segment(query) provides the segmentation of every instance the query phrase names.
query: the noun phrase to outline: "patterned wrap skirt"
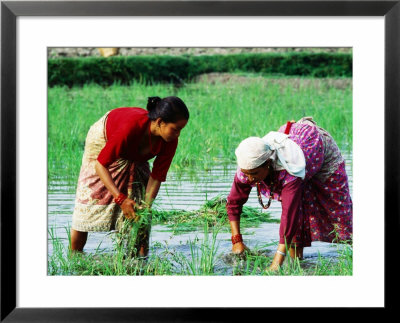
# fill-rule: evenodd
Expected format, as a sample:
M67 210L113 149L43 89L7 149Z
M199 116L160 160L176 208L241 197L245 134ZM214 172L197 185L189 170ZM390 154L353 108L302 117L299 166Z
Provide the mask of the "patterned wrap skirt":
M95 170L95 166L98 155L106 143L105 126L108 114L107 112L101 119L92 125L86 137L85 146L80 173L77 186L74 211L72 218L72 228L77 231L86 232L118 230L122 225L124 217L120 206L115 203L112 195L104 185ZM144 199L145 191L150 174L150 170L148 162L137 163L123 159L118 159L109 166L108 169L115 184L120 191L139 204ZM150 226L145 230L150 231Z
M298 123L308 125L312 127L308 135L309 138L315 137L311 133L318 133L322 141L323 151L318 151L317 146L311 140L309 146L304 154L312 160L311 156L314 155L320 158L322 162L319 164L314 161L309 163L311 167L308 168L309 179L304 182L303 190L302 205L303 220L297 232L295 240L302 241L303 246L310 246L312 241L335 242L352 242L352 229L353 221L352 202L348 180L348 178L345 167L345 161L336 143L330 134L320 127L310 118L302 118Z

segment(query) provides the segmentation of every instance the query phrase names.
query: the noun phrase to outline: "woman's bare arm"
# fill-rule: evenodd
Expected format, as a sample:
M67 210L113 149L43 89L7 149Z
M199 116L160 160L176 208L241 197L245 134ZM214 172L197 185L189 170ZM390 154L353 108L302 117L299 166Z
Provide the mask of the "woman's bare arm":
M146 191L145 200L145 202L150 208L152 204L158 193L161 183L159 180L157 180L150 176L147 186Z
M97 174L100 178L105 186L110 192L113 196L115 199L121 193L116 186L113 180L112 179L111 175L107 168L103 166L100 162L96 161L95 168ZM137 217L136 216L134 209L135 203L132 199L126 198L121 205L121 208L125 217L129 219L133 219Z

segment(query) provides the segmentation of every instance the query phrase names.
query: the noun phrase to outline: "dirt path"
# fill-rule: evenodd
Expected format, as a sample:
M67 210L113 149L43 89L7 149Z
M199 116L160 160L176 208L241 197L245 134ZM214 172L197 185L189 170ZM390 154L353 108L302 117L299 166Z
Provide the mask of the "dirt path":
M332 53L336 52L347 53L352 53L352 48L295 48L291 47L279 48L250 48L240 47L234 48L222 47L218 48L208 47L199 48L165 47L133 47L129 48L117 48L118 56L145 55L181 55L185 54L194 55L232 54L245 53L254 53L283 52L324 52ZM48 48L48 54L50 58L63 57L75 57L100 56L100 51L96 48L84 47L86 48L72 47L67 48Z

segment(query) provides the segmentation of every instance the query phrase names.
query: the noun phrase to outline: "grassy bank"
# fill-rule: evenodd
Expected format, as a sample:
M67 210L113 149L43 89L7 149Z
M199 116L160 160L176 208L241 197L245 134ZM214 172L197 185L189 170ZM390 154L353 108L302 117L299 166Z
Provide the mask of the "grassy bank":
M352 150L352 92L351 79L276 78L268 78L248 74L236 76L227 80L203 78L198 81L179 87L172 85L153 85L149 86L139 83L134 83L129 86L114 85L107 87L96 85L69 88L65 87L48 88L48 174L50 182L58 178L63 178L72 185L76 182L79 172L86 134L90 126L107 111L117 107L128 106L145 107L148 96L157 95L163 97L173 95L181 97L190 109L190 119L188 125L182 132L178 149L171 166L171 170L184 171L190 168L211 169L216 163L227 165L235 163L234 150L241 140L249 136L263 136L269 131L277 129L288 120L297 120L304 116L313 116L317 122L331 133L341 148Z

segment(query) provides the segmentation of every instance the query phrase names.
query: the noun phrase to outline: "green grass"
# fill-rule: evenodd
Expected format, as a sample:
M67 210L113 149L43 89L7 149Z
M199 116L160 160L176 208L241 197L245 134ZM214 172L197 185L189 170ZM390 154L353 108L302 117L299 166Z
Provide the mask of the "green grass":
M92 84L81 87L54 87L48 89L48 173L49 183L60 178L74 185L78 177L86 134L91 124L98 120L106 111L123 106L134 106L145 107L148 96L157 95L161 97L175 95L182 98L190 110L190 119L186 128L182 131L177 152L170 168L176 172L197 169L209 170L216 164L229 165L235 163L234 151L240 141L249 136L262 136L272 130L276 130L289 119L297 120L304 116L313 116L317 122L331 133L341 148L352 151L352 94L351 79L273 78L261 77L247 74L247 76L239 75L233 81L219 82L208 79L195 83L190 83L178 88L171 85L157 85L147 86L136 82L129 86L114 85L107 87Z
M148 96L162 96L177 95L185 101L191 113L188 125L182 132L177 152L170 169L179 174L211 169L216 165L230 166L235 163L234 150L241 140L249 136L264 136L268 131L275 130L289 119L297 120L304 116L313 116L317 122L331 133L342 149L352 151L352 92L351 79L274 78L248 74L235 75L232 82L205 78L196 83L190 83L178 88L171 85L156 85L148 86L138 83L127 86L114 85L109 87L90 85L79 87L54 87L48 89L48 176L50 188L53 181L61 179L73 189L79 174L85 139L89 127L107 111L120 106L136 106L145 107ZM116 234L112 252L105 252L100 244L94 253L86 254L70 253L64 242L55 235L55 230L50 229L49 234L53 251L48 260L48 275L221 275L217 263L221 253L218 242L218 234L229 231L224 199L219 197L207 202L201 209L194 211L177 210L167 211L154 207L152 211L152 224L162 223L167 225L167 229L174 234L203 230L202 236L187 242L190 256L169 248L167 244L156 242L152 245L153 251L146 261L129 256L134 245ZM263 249L254 250L245 257L234 257L231 275L352 275L352 249L347 245L335 260L321 257L314 263L287 260L279 272L270 274L264 270L272 262ZM254 227L263 222L278 222L250 207L244 207L241 219L241 228ZM127 230L132 236L130 241L134 241L135 231Z
M199 210L193 211L177 210L167 211L159 209L152 210L152 218L154 224L165 224L173 234L196 231L206 223L210 228L219 225L226 225L225 230L229 230L228 225L229 223L226 208L226 199L220 196L218 196L205 203ZM252 227L253 228L258 226L262 223L279 223L280 220L271 218L271 214L261 212L257 209L248 206L244 206L241 215L241 227L244 228Z
M219 242L218 235L222 226L216 226L209 230L205 224L202 239L197 236L187 242L188 254L169 247L167 243L155 242L151 248L150 255L147 259L128 257L125 249L118 242L118 233L115 238L114 250L110 252L103 252L100 246L94 253L71 253L61 240L54 235L54 230L49 230L50 239L53 247L53 252L48 261L48 275L89 275L114 276L137 275L188 275L199 276L210 275L251 276L258 275L299 276L352 276L352 248L349 244L338 250L338 258L325 258L320 256L315 261L292 259L288 257L278 271L270 272L268 268L272 261L272 256L268 256L264 249L254 249L241 256L225 254L219 249ZM220 269L217 264L220 258L230 258L231 263ZM276 249L276 242L269 245Z
M346 245L337 251L338 255L336 259L320 257L315 261L311 262L307 260L301 261L288 258L278 272L270 272L266 270L272 262L271 254L276 250L278 241L263 245L254 247L244 255L238 256L230 254L230 250L219 250L222 239L219 234L229 232L229 228L223 199L215 198L200 208L195 216L186 216L184 221L177 215L159 211L155 212L150 216L149 210L145 209L136 212L140 220L125 220L118 232L112 234L112 247L103 248L101 242L93 253L72 253L67 247L70 243L70 229L66 228L68 243L57 237L54 228L49 229L49 239L52 245L52 252L48 259L48 275L111 275L115 276L126 275L311 275L315 276L336 275L352 275L352 246ZM177 235L189 231L194 232L181 247L187 252L179 251L168 246L168 242L154 241L150 246L150 255L146 260L136 256L136 248L139 228L145 226L151 221L153 225L163 223L167 220L172 228L171 235ZM255 228L260 222L276 222L252 208L246 208L241 218L241 229L248 227ZM255 216L259 218L258 222L254 220ZM225 264L221 266L222 259Z

